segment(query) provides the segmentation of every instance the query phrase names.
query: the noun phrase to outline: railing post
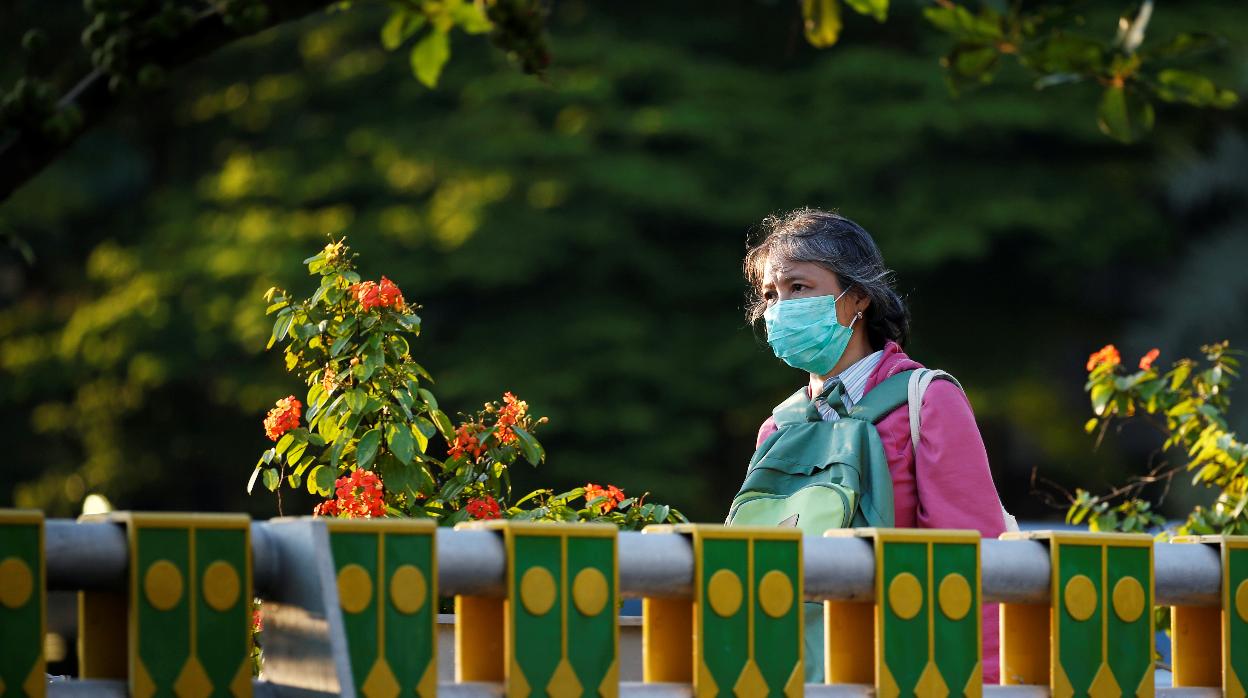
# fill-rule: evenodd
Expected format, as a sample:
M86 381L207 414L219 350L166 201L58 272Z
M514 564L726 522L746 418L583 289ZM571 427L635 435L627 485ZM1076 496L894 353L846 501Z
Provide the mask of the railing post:
M507 558L505 601L457 596L456 644L457 674L458 681L502 681L507 698L581 698L585 696L619 698L619 671L617 527L606 524L558 525L520 522L490 521L461 524L456 529L488 529L503 535ZM503 641L501 655L498 650L500 628Z
M1005 684L1048 683L1053 698L1070 698L1074 695L1105 696L1131 695L1141 698L1154 696L1153 538L1144 534L1112 534L1045 532L1003 534L1006 540L1037 540L1048 544L1051 562L1051 598L1049 607L1002 605L1002 677ZM1041 651L1049 656L1047 662L1040 661ZM1038 675L1043 667L1049 676Z
M80 643L84 677L128 678L131 695L142 698L169 691L182 696L207 696L218 690L227 690L238 698L251 697L251 610L252 586L249 518L244 515L115 513L86 525L125 525L129 550L129 573L125 595L84 593L80 597L80 618L84 624ZM128 648L123 676L116 662L120 647Z
M44 656L43 652L46 621L46 568L44 554L44 518L42 512L25 510L0 510L0 649L0 696L6 692L6 687L21 687L30 698L43 698L46 689Z
M1221 687L1224 695L1233 698L1244 698L1245 690L1242 677L1248 677L1248 536L1193 536L1175 538L1172 544L1202 544L1218 548L1222 570L1221 607L1172 606L1172 649L1174 686L1179 687Z
M844 529L825 532L825 537L862 537L872 539L875 556L875 599L873 603L826 602L825 651L828 683L873 683L879 698L913 694L919 698L941 698L953 694L971 698L982 695L982 615L979 543L980 535L975 531L937 531L917 529Z
M803 627L803 593L801 531L796 529L703 525L647 526L646 534L687 535L693 547L695 563L693 599L675 600L646 599L643 608L645 681L692 681L694 698L716 698L729 695L739 698L761 698L782 693L786 698L801 698L804 694ZM677 667L682 662L690 668L686 679Z
M356 695L385 698L402 695L435 698L437 691L436 632L437 603L436 544L434 522L427 520L357 520L325 519L336 590Z

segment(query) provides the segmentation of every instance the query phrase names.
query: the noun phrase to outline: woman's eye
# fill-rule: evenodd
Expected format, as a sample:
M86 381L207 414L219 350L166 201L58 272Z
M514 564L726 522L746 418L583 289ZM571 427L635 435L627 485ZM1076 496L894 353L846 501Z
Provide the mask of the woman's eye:
M804 284L793 284L791 289L793 293L799 293L807 288Z
M776 291L766 291L763 295L764 301L771 302L775 300L776 296Z

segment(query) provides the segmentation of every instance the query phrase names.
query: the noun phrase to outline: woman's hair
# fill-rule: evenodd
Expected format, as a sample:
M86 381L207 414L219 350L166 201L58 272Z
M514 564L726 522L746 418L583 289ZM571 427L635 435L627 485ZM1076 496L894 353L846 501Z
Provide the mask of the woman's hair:
M885 265L880 251L870 234L854 222L836 213L810 208L801 208L782 215L772 215L763 220L757 234L763 238L749 249L744 262L745 275L750 285L746 315L752 324L761 318L767 305L761 291L766 264L814 263L836 274L843 290L853 290L871 300L864 314L869 344L878 350L890 339L904 346L909 336L909 314L904 302L894 288L894 274Z

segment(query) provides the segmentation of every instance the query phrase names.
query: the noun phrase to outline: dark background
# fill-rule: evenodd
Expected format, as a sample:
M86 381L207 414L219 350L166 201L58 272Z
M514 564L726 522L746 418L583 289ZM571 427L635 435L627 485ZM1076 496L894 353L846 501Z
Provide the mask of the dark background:
M1248 341L1247 113L1158 106L1157 130L1141 144L1121 146L1096 131L1095 85L1035 91L1021 69L1007 69L993 86L953 98L938 62L948 42L921 20L916 4L898 3L883 26L847 11L842 42L822 52L805 45L793 3L733 2L556 3L550 24L554 64L544 80L522 75L480 37L454 36L451 64L433 92L414 80L405 53L385 53L377 39L385 8L366 4L261 34L173 75L168 89L134 97L0 210L0 332L0 502L71 516L94 491L123 508L276 512L272 494L243 492L256 458L268 445L260 421L277 398L305 391L264 348L270 329L261 295L275 283L307 295L315 288L298 263L333 235L348 234L366 279L386 275L423 306L424 332L412 353L437 378L436 393L447 412L469 411L511 389L552 421L539 433L550 459L538 472L516 466L520 488L609 482L672 504L696 520L721 520L751 453L758 424L805 378L777 361L744 319L741 265L748 233L766 214L805 205L839 209L875 235L914 312L912 357L955 374L969 391L1004 501L1022 519L1060 516L1031 483L1032 470L1065 486L1103 489L1152 463L1159 441L1143 428L1110 435L1098 451L1081 427L1091 414L1082 388L1087 354L1114 341L1130 367L1154 345L1164 366L1214 340ZM1217 29L1229 47L1200 61L1205 71L1242 94L1248 91L1248 20L1241 2L1160 3L1148 35L1160 39L1180 29ZM76 42L84 16L76 3L9 2L0 9L0 46L36 19L57 41ZM1112 35L1118 5L1089 14L1088 33ZM286 513L310 511L310 496L286 493ZM1168 501L1170 515L1183 513L1194 497L1180 492Z

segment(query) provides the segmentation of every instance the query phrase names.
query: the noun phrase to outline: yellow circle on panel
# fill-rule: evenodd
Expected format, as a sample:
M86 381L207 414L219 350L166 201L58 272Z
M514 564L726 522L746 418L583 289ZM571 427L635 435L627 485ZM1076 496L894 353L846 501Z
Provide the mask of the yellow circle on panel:
M352 563L344 566L337 575L337 583L340 605L343 610L349 613L359 613L365 610L370 604L373 591L373 581L368 571L360 565Z
M740 608L743 597L743 588L740 579L733 571L722 569L714 573L708 583L707 595L713 611L718 615L726 618L735 615Z
M915 617L922 610L923 600L923 590L916 576L908 572L903 572L895 577L889 585L888 594L888 603L894 614L905 621Z
M1145 608L1145 592L1140 582L1132 577L1124 577L1115 584L1112 594L1112 601L1115 613L1123 622L1130 623L1139 619Z
M574 579L572 593L575 606L581 614L587 617L597 616L606 606L608 599L608 583L604 574L596 568L585 568L578 573Z
M218 611L226 611L234 606L240 596L240 582L239 575L231 564L222 560L215 560L205 570L202 582L204 599L211 608Z
M972 591L970 585L965 577L958 573L952 573L945 576L938 587L938 597L940 609L945 616L951 620L956 621L960 620L966 616L972 606Z
M144 577L144 592L147 599L154 608L161 611L166 611L175 607L181 599L183 591L183 576L174 564L166 560L158 560L149 567Z
M389 587L392 606L401 613L408 615L415 614L423 607L428 591L425 577L421 570L414 565L404 564L397 568L391 578Z
M760 605L765 613L772 618L779 618L786 614L792 608L794 597L794 590L793 585L789 577L779 570L771 570L762 577L758 589Z
M541 616L550 611L554 604L556 596L556 587L554 579L550 571L543 567L535 566L528 569L524 574L521 580L520 590L521 602L529 613L536 616Z
M26 562L15 557L9 557L0 562L0 603L6 607L12 609L20 607L26 604L32 594L34 585L32 572Z
M1077 621L1086 621L1096 612L1098 600L1096 588L1091 579L1081 574L1072 577L1067 583L1064 590L1064 603L1067 611L1072 618Z
M1241 620L1248 622L1248 580L1244 580L1237 588L1235 594L1235 604L1236 610Z

